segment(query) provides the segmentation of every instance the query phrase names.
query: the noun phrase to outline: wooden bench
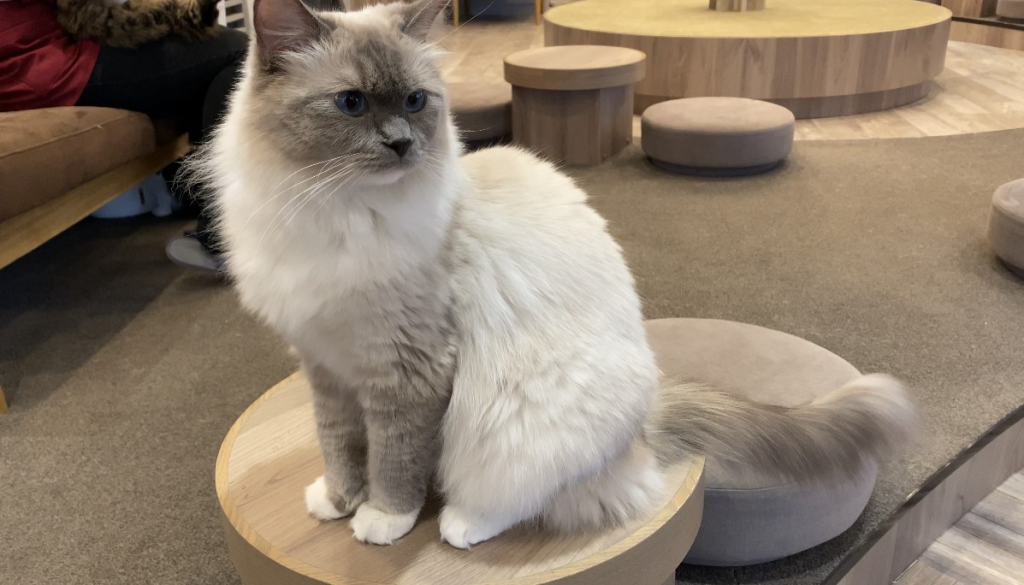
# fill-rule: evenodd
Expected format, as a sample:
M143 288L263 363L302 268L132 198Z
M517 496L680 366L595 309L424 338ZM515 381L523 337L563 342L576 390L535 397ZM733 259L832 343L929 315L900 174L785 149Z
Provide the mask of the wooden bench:
M191 148L187 135L176 133L171 122L156 123L140 113L112 109L68 107L0 113L0 269L4 268L86 217L127 190L189 152ZM0 413L7 412L7 403L0 383Z

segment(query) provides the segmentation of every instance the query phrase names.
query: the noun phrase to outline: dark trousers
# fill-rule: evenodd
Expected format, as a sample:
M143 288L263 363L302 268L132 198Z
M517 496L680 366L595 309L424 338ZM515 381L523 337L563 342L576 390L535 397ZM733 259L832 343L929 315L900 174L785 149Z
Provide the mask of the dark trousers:
M240 72L249 43L247 35L237 30L222 29L220 33L206 42L192 43L173 37L146 44L133 50L102 46L95 68L81 97L75 105L119 108L140 112L153 117L174 117L185 124L194 142L205 140L226 109L228 97ZM197 236L206 248L217 248L208 229L208 215L201 212Z

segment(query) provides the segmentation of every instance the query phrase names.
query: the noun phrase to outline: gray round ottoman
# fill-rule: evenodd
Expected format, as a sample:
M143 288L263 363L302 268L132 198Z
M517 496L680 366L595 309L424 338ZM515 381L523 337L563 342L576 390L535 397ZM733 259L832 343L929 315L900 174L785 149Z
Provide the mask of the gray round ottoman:
M641 138L642 148L656 166L672 172L708 176L736 176L754 174L770 170L782 162L791 151L794 136L795 118L789 110L776 104L743 98L725 97L700 97L666 101L647 108L641 117Z
M1024 178L1001 186L996 191L993 197L989 223L988 237L994 252L1014 274L1024 278Z
M467 142L495 141L511 134L511 86L505 82L497 83L454 82L448 84L451 111L462 138Z
M843 478L812 485L797 486L753 472L721 467L708 458L705 469L705 507L700 531L684 562L697 565L734 566L762 563L794 554L830 540L848 529L862 513L874 488L877 471L875 463L866 463L853 479ZM698 319L661 319L646 322L648 338L664 374L705 383L766 403L789 406L808 403L859 376L858 370L841 358L808 341L780 332L736 322Z
M1024 0L999 0L996 6L996 15L1003 19L1012 20L1024 20Z

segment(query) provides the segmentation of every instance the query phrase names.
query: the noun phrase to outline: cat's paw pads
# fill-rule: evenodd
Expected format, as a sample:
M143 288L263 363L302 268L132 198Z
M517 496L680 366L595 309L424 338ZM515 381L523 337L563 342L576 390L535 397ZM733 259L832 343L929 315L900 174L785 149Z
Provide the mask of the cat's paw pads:
M324 521L335 520L350 515L355 508L365 500L365 494L361 492L352 503L346 504L342 502L337 503L332 500L325 478L321 476L306 488L305 495L305 500L308 512L316 519Z
M477 518L465 513L458 508L448 506L442 511L439 522L442 540L457 548L467 549L476 544L490 539L504 530L497 526L489 525L486 519Z
M413 527L418 516L419 510L415 510L407 514L392 514L377 509L365 502L359 507L350 523L355 538L361 542L382 545L389 545L409 532Z

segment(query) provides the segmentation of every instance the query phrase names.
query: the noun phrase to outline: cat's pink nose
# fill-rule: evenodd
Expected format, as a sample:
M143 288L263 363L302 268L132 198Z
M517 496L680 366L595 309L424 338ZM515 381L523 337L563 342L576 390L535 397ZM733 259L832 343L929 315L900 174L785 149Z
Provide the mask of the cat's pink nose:
M412 140L408 138L403 138L396 140L383 143L395 152L399 157L403 157L410 147L412 143Z

